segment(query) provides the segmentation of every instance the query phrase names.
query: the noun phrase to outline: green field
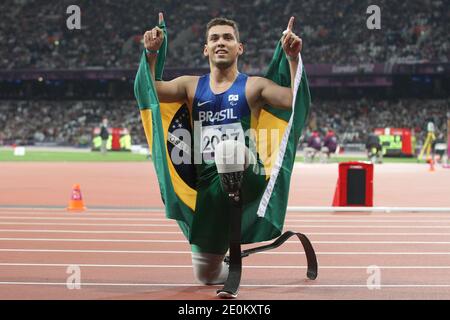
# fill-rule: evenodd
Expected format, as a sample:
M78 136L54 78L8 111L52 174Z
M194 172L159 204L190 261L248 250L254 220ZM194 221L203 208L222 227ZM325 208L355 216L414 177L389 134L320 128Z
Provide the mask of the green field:
M43 151L27 150L25 156L14 156L12 149L10 150L0 150L0 162L64 162L139 162L150 161L146 155L136 154L129 152L109 152L105 155L103 155L99 152L90 152L82 151L78 152L70 151ZM330 162L334 163L338 162L357 161L366 161L367 159L363 156L350 156L340 155L337 157L333 157ZM417 163L417 158L384 158L383 163ZM296 162L303 162L303 156L296 156ZM426 161L420 161L423 163Z
M368 161L367 157L359 156L354 156L350 157L350 156L341 155L337 157L334 157L328 162L331 163L345 162L352 161ZM425 160L418 161L417 158L392 158L384 157L383 159L383 163L426 163ZM296 158L296 162L304 162L304 157L302 156L297 156ZM320 161L315 159L314 163L318 163Z
M109 152L104 155L99 152L74 152L52 151L28 151L27 149L25 156L14 156L12 149L11 150L0 151L0 161L27 162L138 162L149 161L146 155L136 154L129 152Z

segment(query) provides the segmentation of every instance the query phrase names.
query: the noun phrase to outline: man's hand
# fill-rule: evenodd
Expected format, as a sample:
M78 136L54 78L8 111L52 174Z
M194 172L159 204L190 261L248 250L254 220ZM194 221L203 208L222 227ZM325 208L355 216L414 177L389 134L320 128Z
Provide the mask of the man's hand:
M162 30L158 27L159 26L155 27L149 31L145 32L144 37L144 46L147 50L151 51L155 51L159 50L163 42L164 38L164 34ZM164 19L163 17L163 13L159 12L159 23L162 23Z
M302 39L296 35L292 32L294 21L294 17L291 17L288 24L287 28L283 33L283 35L281 39L282 43L283 50L284 50L288 58L292 60L297 60L298 56L301 51L302 47Z

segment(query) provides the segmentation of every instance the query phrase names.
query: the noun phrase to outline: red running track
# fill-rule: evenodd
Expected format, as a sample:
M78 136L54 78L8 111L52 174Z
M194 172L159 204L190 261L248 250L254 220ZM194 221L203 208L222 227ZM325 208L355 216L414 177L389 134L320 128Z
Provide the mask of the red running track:
M166 219L160 210L130 210L125 207L142 208L163 207L152 163L4 163L0 164L0 289L0 299L215 299L215 287L202 286L194 282L189 247L175 223ZM313 243L319 260L319 276L314 282L306 279L305 258L299 243L292 241L274 251L245 258L243 276L239 299L450 299L450 213L390 213L356 214L300 213L288 212L284 229L305 233ZM429 172L426 165L383 164L374 168L374 202L376 206L391 206L450 207L450 170L437 167L435 172ZM337 164L321 165L296 164L292 177L289 206L330 206L337 177ZM65 207L69 199L71 188L74 183L80 183L88 211L78 214L68 213L62 209L50 209L54 206ZM78 290L70 286L74 271L79 271L81 286ZM114 211L91 210L100 206L109 206L122 209ZM21 209L17 207L42 208L38 209Z
M215 291L219 286L204 286L195 282L192 271L189 247L175 223L165 219L162 212L153 212L90 210L83 213L69 213L59 209L14 209L2 208L0 212L0 299L216 299ZM293 240L274 251L245 258L239 299L450 299L450 215L443 213L338 214L324 213L291 213L287 215L285 229L301 231L309 236L315 248L319 262L319 278L314 281L306 279L305 259L300 243ZM79 272L81 288L74 288L74 271Z

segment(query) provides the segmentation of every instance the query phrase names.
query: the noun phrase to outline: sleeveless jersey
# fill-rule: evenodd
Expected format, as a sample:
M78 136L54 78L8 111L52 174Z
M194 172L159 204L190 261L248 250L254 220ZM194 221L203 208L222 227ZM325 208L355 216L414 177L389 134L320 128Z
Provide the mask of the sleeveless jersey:
M236 79L230 88L224 92L219 94L214 94L210 87L210 73L199 78L193 102L192 111L192 116L194 123L194 133L196 141L196 152L200 154L202 159L200 166L196 166L197 174L201 176L205 173L213 173L208 170L211 165L215 170L214 157L214 153L215 147L220 141L230 139L237 140L248 145L248 139L245 138L245 133L250 127L250 120L251 114L245 94L245 87L249 76L239 73Z

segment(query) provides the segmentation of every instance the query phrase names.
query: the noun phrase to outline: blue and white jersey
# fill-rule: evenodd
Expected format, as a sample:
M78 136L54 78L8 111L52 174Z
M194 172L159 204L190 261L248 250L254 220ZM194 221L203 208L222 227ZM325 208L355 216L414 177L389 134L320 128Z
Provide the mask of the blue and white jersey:
M192 114L194 122L194 127L200 127L201 131L201 138L200 149L202 154L213 156L215 147L221 140L234 139L245 143L244 130L248 130L247 125L243 125L242 120L246 119L245 123L249 123L249 119L251 114L245 95L245 87L247 82L248 76L240 73L230 88L224 92L219 94L214 94L210 87L210 74L200 77L198 83L193 102L192 110Z

